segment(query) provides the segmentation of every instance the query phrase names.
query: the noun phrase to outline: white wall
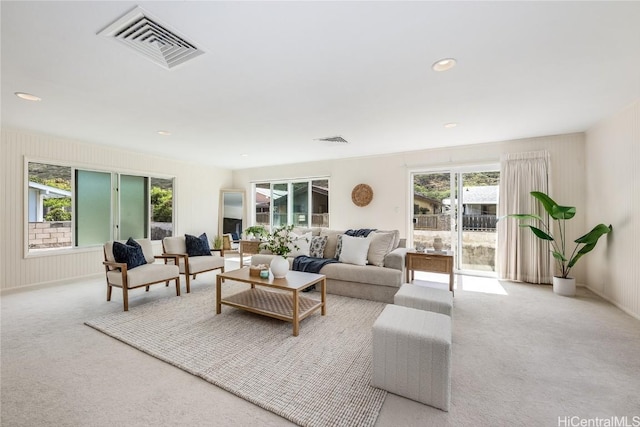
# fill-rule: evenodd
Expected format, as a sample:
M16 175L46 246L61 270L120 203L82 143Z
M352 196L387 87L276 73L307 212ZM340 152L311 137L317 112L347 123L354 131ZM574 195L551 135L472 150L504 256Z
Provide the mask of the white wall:
M586 135L587 224L590 228L601 222L613 225L613 230L588 257L589 288L598 293L635 317L640 318L640 101L637 102L614 116L604 120L588 131Z
M218 231L218 219L219 189L231 187L231 171L178 161L64 139L18 130L2 129L1 137L2 196L0 200L0 217L2 234L0 241L0 286L2 290L52 282L104 272L102 246L84 250L74 250L67 253L44 256L24 256L24 230L26 215L23 201L25 196L24 158L35 159L76 166L125 172L133 172L174 176L174 211L176 227L175 234L198 234L205 232L212 238ZM154 248L158 254L163 250L158 242Z
M249 202L251 193L251 182L266 180L314 176L330 176L330 224L332 228L349 228L370 227L382 229L399 229L403 237L408 237L410 216L412 209L409 191L409 175L411 170L447 167L466 164L477 164L498 163L502 154L546 149L551 153L552 173L552 196L558 203L577 207L578 215L568 224L568 235L577 238L583 233L585 209L584 160L584 133L571 134L507 141L451 148L419 151L381 156L346 159L240 170L233 172L234 186L246 189ZM351 190L359 183L369 184L374 192L373 202L365 207L356 207L351 200ZM579 284L586 282L579 264L574 273Z

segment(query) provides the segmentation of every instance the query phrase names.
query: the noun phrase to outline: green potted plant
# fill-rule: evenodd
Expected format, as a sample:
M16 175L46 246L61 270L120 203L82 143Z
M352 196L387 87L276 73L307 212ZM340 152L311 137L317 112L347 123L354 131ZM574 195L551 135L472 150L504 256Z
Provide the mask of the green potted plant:
M212 242L213 244L213 248L216 249L221 249L223 245L223 238L219 235L215 235Z
M560 206L547 195L541 192L536 191L529 193L539 201L551 219L557 222L558 235L554 236L552 225L545 223L544 219L534 214L514 214L508 215L521 221L533 219L539 226L528 224L520 224L521 227L528 227L539 238L550 242L552 254L556 261L560 275L553 278L554 291L560 295L571 296L575 295L575 279L569 277L570 271L580 258L595 248L600 237L612 231L612 225L599 224L586 234L573 241L577 243L569 255L566 239L566 221L574 217L576 213L576 207Z
M293 225L276 227L271 234L267 233L266 240L260 244L261 248L265 249L276 256L273 259L270 264L271 270L275 278L281 278L285 277L289 269L289 263L287 259L287 255L294 250L298 250L299 248L290 234L294 227Z
M246 239L251 239L251 236L255 240L261 240L267 237L269 233L265 227L261 225L254 225L256 226L251 226L244 230L244 234Z

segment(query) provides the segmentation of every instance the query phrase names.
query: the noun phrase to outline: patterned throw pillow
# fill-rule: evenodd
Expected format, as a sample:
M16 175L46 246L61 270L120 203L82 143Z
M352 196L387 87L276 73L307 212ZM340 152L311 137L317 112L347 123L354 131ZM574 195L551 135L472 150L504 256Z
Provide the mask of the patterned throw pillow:
M310 245L312 238L312 233L310 232L300 235L292 231L288 234L292 241L289 245L291 252L287 255L291 257L304 256L310 256ZM299 249L294 249L296 245Z
M130 237L126 244L118 242L113 242L113 249L112 249L115 261L119 263L126 263L128 270L138 267L147 263L141 247L136 241L131 238Z
M204 233L197 237L185 233L185 240L186 248L188 256L212 256L206 233Z
M342 249L342 240L343 234L341 234L337 236L337 242L336 247L335 254L334 258L339 260Z
M324 250L329 236L313 236L311 240L309 251L309 256L316 258L324 258Z

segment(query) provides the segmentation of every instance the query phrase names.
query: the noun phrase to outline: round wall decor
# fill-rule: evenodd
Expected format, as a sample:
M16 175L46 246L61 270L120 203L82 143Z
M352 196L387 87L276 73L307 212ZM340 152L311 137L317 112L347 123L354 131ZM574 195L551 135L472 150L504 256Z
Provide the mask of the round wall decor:
M369 185L365 184L357 184L352 191L352 200L355 205L361 207L367 206L371 201L373 197L373 190Z

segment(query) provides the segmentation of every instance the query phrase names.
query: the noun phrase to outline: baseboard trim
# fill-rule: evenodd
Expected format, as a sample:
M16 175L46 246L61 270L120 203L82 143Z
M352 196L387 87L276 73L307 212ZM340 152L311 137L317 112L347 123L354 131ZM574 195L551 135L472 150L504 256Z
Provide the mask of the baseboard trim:
M588 286L585 287L597 295L618 308L619 309L638 320L640 320L640 314L636 313L635 313L624 307L615 301L614 301L599 291Z
M0 295L6 295L21 292L37 290L66 284L70 284L82 281L89 280L93 280L97 279L101 276L104 276L104 273L96 273L92 274L83 276L79 276L57 280L26 285L17 287L2 289L0 291Z

